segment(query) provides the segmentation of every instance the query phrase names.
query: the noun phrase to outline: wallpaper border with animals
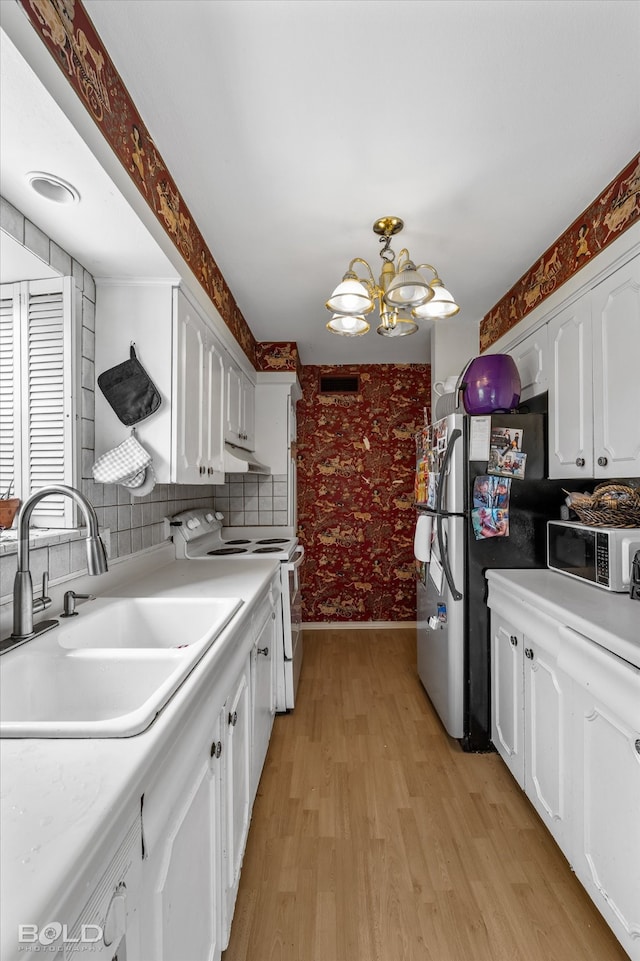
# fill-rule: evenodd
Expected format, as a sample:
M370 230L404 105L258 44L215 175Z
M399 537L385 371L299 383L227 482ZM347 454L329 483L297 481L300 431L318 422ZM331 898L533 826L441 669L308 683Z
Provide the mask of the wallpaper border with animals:
M204 239L89 17L80 0L19 0L29 19L72 86L166 233L189 266L251 363L256 368L256 341Z
M615 239L637 221L640 215L640 153L634 158L594 201L548 249L480 322L480 351L484 351L498 340Z

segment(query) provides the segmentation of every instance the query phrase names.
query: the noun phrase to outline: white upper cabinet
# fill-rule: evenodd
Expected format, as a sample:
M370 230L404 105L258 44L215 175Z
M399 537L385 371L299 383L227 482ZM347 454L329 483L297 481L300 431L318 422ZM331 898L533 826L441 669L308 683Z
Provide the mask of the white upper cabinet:
M172 477L178 483L196 483L205 473L204 456L204 423L205 417L204 356L205 328L180 291L174 291L173 354L174 359L173 378L172 429L175 454Z
M640 258L637 258L593 289L592 304L593 350L594 451L596 476L613 477L640 475Z
M301 389L295 373L288 372L258 374L258 381L256 389L256 457L263 463L268 464L274 475L286 475L289 469L292 452L292 445L295 445L297 432L296 417L296 404L301 395Z
M227 354L225 360L226 406L225 404L224 437L226 441L250 451L254 451L255 443L255 387L246 375Z
M592 346L590 305L585 297L574 304L560 312L549 324L549 341L551 353L551 377L549 388L549 473L551 477L593 477L592 384Z
M637 416L640 404L640 257L635 257L554 317L549 323L550 369L549 398L549 477L619 478L640 475L640 423Z
M162 401L158 411L136 425L136 437L152 456L157 483L215 484L224 483L224 425L228 402L224 392L229 384L225 370L226 352L207 321L192 304L182 290L168 283L158 284L123 282L98 285L96 311L96 375L128 358L130 342L135 342L138 358L161 394ZM120 421L96 386L96 457L122 443L131 432ZM245 376L237 366L239 384Z
M177 483L222 483L224 479L223 448L224 375L223 366L223 350L209 329L179 289L174 292L174 319L173 326L174 348L174 392L177 402L172 408L173 425L172 432L175 455L175 479Z
M218 482L219 476L224 474L223 449L224 443L224 362L223 349L211 333L207 330L204 343L204 377L203 390L205 418L202 426L204 463L207 467L207 475L217 475L216 480L210 482Z
M521 386L521 401L525 401L534 396L547 390L548 384L548 332L546 324L529 335L519 344L509 351L515 362L520 376Z

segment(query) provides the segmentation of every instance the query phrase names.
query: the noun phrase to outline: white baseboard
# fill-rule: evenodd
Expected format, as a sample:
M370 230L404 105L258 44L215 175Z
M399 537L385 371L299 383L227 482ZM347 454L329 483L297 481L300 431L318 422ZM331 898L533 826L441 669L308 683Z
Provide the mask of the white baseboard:
M302 630L331 630L335 629L344 630L378 630L405 629L416 628L418 622L414 621L399 622L391 621L362 621L358 622L302 622Z

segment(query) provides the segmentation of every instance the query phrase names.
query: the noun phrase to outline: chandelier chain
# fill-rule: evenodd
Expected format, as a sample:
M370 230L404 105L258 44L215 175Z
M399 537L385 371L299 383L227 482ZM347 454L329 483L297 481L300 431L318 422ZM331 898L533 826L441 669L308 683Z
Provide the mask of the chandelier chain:
M380 256L386 263L392 263L395 259L395 252L390 248L391 238L389 235L379 236L379 243L384 245L380 251Z

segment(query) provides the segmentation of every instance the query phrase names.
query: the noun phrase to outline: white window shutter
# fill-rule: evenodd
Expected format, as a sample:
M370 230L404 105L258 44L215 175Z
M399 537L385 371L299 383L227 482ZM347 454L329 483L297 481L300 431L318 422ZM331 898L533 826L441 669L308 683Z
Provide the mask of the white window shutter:
M72 317L72 278L61 278L53 280L30 281L21 285L21 329L23 333L21 357L22 385L22 411L28 411L28 426L24 424L22 432L23 497L51 484L73 485L73 443L74 423ZM39 527L68 527L73 525L73 504L68 498L51 495L34 509L33 518Z
M19 284L1 284L0 289L0 495L6 494L11 487L14 496L20 496L21 483L20 432L18 415L20 403L19 381L20 355L20 337Z

